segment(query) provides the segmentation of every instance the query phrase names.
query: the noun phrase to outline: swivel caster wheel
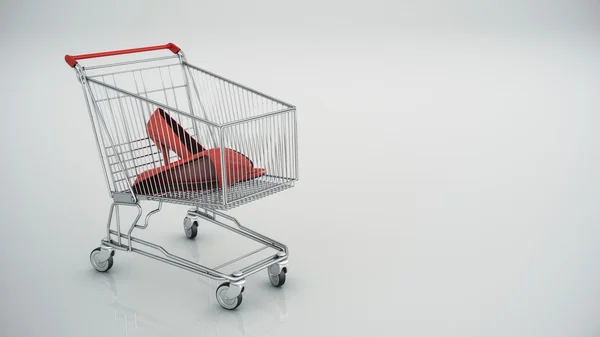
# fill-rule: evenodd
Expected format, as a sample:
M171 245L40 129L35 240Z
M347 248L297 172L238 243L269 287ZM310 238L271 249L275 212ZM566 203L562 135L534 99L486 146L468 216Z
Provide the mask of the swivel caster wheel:
M186 216L184 220L184 230L186 235L188 239L193 239L197 236L198 228L198 221L187 216Z
M267 269L269 279L272 285L276 287L280 287L285 284L287 271L287 267L279 268L279 266L275 265L268 268Z
M233 310L237 308L242 302L243 296L242 298L243 287L240 293L236 296L228 297L228 291L231 283L227 282L222 284L217 288L216 293L216 297L219 304L224 308L228 310Z
M91 252L90 257L90 261L92 265L97 271L102 272L107 272L112 268L113 264L113 258L115 251L111 249L104 248L98 247Z

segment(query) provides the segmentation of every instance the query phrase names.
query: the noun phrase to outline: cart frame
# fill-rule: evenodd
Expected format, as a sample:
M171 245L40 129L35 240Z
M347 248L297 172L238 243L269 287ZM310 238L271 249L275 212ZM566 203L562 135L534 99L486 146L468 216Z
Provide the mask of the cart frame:
M67 54L64 59L75 71L83 90L108 190L113 202L110 207L106 230L106 237L101 240L101 246L91 251L90 260L95 269L101 272L107 271L112 267L114 254L116 250L136 253L215 280L224 282L216 289L217 302L226 309L234 309L241 304L246 278L262 270L267 270L271 283L278 288L285 283L289 251L286 245L244 226L235 218L218 210L229 209L291 187L298 178L298 165L296 108L292 105L188 63L182 50L173 43L163 45L72 56ZM218 193L215 203L209 201L205 195L190 197L181 197L135 194L131 182L142 166L147 167L149 163L135 166L140 157L134 155L138 140L131 141L128 133L126 143L113 140L100 110L100 101L120 100L124 98L134 99L145 104L166 109L190 119L198 136L198 122L213 129L208 134L219 139L215 142L221 149L225 148L225 130L246 123L252 123L277 115L293 131L281 136L290 152L286 152L286 163L276 165L290 167L291 175L270 177L277 184L242 186L232 194L227 193L237 188L226 184L212 194ZM259 243L262 247L214 267L208 267L170 253L161 246L133 236L135 230L148 228L151 217L162 210L163 202L192 206L184 217L184 230L189 239L196 236L199 221L209 222ZM202 105L199 90L190 69L212 76L233 86L240 92L253 94L273 102L279 109L260 114L217 122L197 116L193 111L192 96L197 95L198 103ZM132 92L109 84L87 74L89 70L137 65L147 62L158 62L175 58L182 70L184 83L176 87L171 78L172 89L163 87L167 103L148 98L149 90L141 94ZM149 58L85 67L79 64L79 60L155 51L170 50L175 56ZM224 273L219 270L267 249L272 249L275 254L230 273ZM187 95L189 112L169 104L166 92L171 89L174 97L176 88L184 89ZM137 216L125 231L121 229L120 207L131 207L137 210ZM143 213L142 201L158 202L157 207L146 214L142 225L140 221ZM107 93L104 99L94 92L92 86L103 88ZM134 69L132 73L135 81L135 72L153 68ZM222 178L226 181L225 169L221 170ZM224 167L224 156L221 156L221 167ZM115 93L112 98L108 93L108 89ZM127 152L115 150L128 147ZM116 176L121 173L124 178L119 180ZM112 154L107 152L112 147ZM241 191L237 198L235 193Z

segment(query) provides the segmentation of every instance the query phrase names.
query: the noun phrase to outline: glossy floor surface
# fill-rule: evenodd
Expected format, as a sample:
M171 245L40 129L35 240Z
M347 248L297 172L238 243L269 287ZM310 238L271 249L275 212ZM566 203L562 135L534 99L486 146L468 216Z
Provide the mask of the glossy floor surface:
M3 2L0 9L3 51L0 55L2 108L1 159L0 336L496 336L591 337L600 335L600 132L600 14L597 1L509 2L499 5L481 1L347 4L315 3L250 5L132 3L31 2ZM248 279L242 305L235 311L223 311L213 297L218 283L135 254L116 253L114 268L107 274L94 272L87 257L103 236L109 203L81 90L72 70L62 60L63 55L170 42L178 43L194 63L297 105L299 113L300 147L300 180L297 187L229 212L248 226L284 242L290 246L289 274L284 288L272 288L264 271ZM201 224L196 241L185 239L182 223L186 208L167 204L139 237L164 245L171 252L213 266L255 247L210 224Z

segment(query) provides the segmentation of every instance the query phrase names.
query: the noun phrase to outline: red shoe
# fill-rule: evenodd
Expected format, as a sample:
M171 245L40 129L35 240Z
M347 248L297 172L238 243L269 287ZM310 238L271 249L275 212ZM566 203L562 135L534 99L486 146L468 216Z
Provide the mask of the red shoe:
M221 150L217 148L207 150L190 135L166 112L159 108L152 115L147 125L147 131L149 138L153 140L163 155L164 165L158 168L145 171L138 176L133 186L133 192L139 194L154 194L172 191L191 191L214 188L223 186L220 155ZM266 171L262 168L254 168L251 159L232 149L225 149L225 172L227 185L256 178L264 175ZM169 150L175 151L181 159L169 164Z
M174 151L179 157L183 159L205 150L205 148L199 143L176 121L166 112L162 108L157 108L148 121L146 130L149 137L157 146L163 155L164 164L169 164L169 150Z
M194 191L210 189L223 186L221 171L220 149L210 149L161 167L143 172L138 176L133 185L133 193L150 195L176 191ZM227 186L263 176L266 172L264 168L253 168L252 162L245 156L231 149L225 149L226 178Z

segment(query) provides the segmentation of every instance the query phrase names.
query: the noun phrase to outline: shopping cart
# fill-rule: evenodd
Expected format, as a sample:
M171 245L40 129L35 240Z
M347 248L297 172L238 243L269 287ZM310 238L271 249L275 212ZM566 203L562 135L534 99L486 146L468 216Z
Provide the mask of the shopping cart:
M64 59L75 71L83 90L109 194L113 201L110 208L105 237L101 241L101 246L90 253L90 262L97 271L105 272L112 268L115 250L137 253L222 282L216 290L217 302L226 309L235 309L241 304L245 281L248 276L266 269L271 283L276 287L282 286L286 280L288 253L287 246L241 225L235 218L221 212L284 190L293 186L298 177L296 110L294 106L190 64L179 47L171 43L164 45L73 56L67 54ZM162 202L191 206L184 218L183 229L189 239L195 239L201 219L262 244L260 248L212 268L207 267L170 253L161 246L132 236L135 229L147 229L151 217L162 209ZM269 256L231 273L221 272L223 268L267 250L273 250ZM122 231L119 211L120 207L133 207L138 213L130 227ZM148 212L142 224L142 201L158 202L157 207ZM83 66L78 61L88 59L105 60L106 56L115 62Z

